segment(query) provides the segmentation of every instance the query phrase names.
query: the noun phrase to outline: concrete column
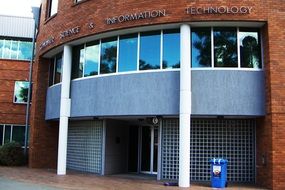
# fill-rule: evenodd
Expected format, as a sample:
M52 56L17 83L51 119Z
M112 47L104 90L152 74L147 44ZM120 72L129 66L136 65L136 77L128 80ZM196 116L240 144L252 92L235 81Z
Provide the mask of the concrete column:
M190 53L190 26L185 24L180 26L180 45L181 49L180 58L181 62L180 67L180 103L179 126L179 182L179 187L190 187L190 126L191 104L191 76Z
M58 149L58 153L57 174L60 175L65 175L66 173L66 168L67 146L68 124L68 120L70 116L70 84L71 76L72 54L72 50L71 46L65 45L63 54L62 71L61 95L60 112L59 132Z

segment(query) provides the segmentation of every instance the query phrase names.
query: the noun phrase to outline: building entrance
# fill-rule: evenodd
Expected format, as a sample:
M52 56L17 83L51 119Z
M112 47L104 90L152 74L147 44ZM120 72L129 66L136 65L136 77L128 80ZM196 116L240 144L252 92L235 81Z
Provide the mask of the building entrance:
M130 126L129 137L129 154L128 171L131 172L141 173L148 174L157 174L157 169L158 163L157 165L158 155L158 127L156 126L132 126L131 128Z

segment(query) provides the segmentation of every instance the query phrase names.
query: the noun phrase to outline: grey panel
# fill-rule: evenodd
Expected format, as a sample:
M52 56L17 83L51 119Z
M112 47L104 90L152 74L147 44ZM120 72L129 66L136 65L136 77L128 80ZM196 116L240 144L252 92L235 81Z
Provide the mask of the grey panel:
M257 116L261 116L265 115L265 88L264 71L245 71L223 70L201 70L199 71L193 71L192 80L192 107L193 115L226 115Z
M173 115L178 113L179 107L178 103L179 101L179 72L156 72L154 73L143 73L101 77L84 80L73 81L72 83L71 100L72 98L71 115L72 117L87 116L105 116L128 115Z
M23 17L9 16L0 15L0 36L18 37L25 38L33 38L34 30L34 19L32 18Z
M89 172L100 174L102 169L102 148L103 126L103 121L71 121L69 127L68 132L67 155L67 168L80 171Z
M255 179L255 120L251 119L191 119L190 150L190 176L192 181L210 181L210 165L209 160L212 158L223 158L228 160L227 177L229 181L236 182L253 183ZM163 119L162 136L162 179L168 179L177 180L179 173L179 123L178 119Z
M121 75L103 76L72 81L71 92L71 117L94 116L117 116L140 115L179 115L179 71L165 71L163 72L157 72L125 74ZM263 116L265 113L265 80L263 71L219 70L192 70L192 115L199 115L252 116ZM58 89L54 89L60 86L55 86L48 90L46 119L59 118L59 105L58 98L60 97Z
M47 92L46 105L46 112L45 116L46 120L59 118L60 112L60 107L61 89L61 85L56 85L49 88L48 88Z

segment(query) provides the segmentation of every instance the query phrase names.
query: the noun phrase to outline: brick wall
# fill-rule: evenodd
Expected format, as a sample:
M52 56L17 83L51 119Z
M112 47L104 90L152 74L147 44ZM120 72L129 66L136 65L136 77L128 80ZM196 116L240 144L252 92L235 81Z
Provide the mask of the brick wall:
M29 62L25 61L12 60L4 59L0 59L0 124L19 124L23 125L25 124L25 120L26 104L15 104L13 103L14 93L14 89L15 81L27 81L28 79L29 67Z
M188 1L166 0L150 1L116 0L108 1L100 0L94 1L88 0L78 4L74 5L72 0L61 0L59 3L59 9L57 15L50 19L46 19L46 1L43 1L39 35L37 40L38 46L37 54L38 58L34 68L34 84L33 101L37 103L32 105L31 153L30 164L33 167L51 167L56 165L57 143L58 132L57 123L48 123L44 121L45 103L45 99L47 87L48 73L48 61L39 57L55 47L80 38L115 30L132 28L132 27L175 23L207 21L263 21L267 24L262 28L262 32L264 51L264 67L266 75L267 109L267 115L259 120L257 128L257 184L274 189L285 189L285 87L285 61L284 57L285 47L285 33L284 29L285 23L285 4L283 0L256 0L252 1L244 0L239 1L233 0L222 0L216 1L202 0ZM215 14L209 15L187 15L185 9L191 6L253 6L252 14L222 15ZM109 25L106 24L106 18L145 11L156 10L160 10L165 8L168 16L151 19L144 19ZM60 33L78 26L81 28L79 33L60 40ZM39 45L50 37L54 37L54 43L40 50ZM87 28L90 21L96 25L93 29Z
M45 59L37 60L38 64L33 64L33 80L34 84L33 89L33 96L32 94L34 104L32 104L31 111L31 119L29 155L29 163L30 167L41 168L56 168L57 154L58 130L58 122L46 122L44 118L45 118L46 91L48 86L48 78L49 60Z

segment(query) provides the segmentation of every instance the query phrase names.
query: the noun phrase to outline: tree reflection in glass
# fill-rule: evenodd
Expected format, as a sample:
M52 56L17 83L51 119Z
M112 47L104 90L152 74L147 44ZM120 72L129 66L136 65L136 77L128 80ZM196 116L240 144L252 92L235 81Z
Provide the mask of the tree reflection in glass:
M117 72L116 71L116 67L117 51L117 39L115 38L110 38L112 39L108 39L102 40L101 49L101 55L100 70L100 74L104 74Z
M93 42L91 42L86 44L85 56L84 69L84 77L96 75L98 75L98 71L99 53L99 42L97 41Z
M159 31L155 31L157 32L147 32L141 33L140 42L140 53L139 66L139 70L143 70L160 69L160 36L161 32Z
M192 48L192 66L193 68L206 67L211 67L211 28L193 28L191 34Z
M214 61L215 67L237 67L238 65L237 50L237 33L236 28L214 28Z
M128 35L120 36L119 47L119 55L118 70L119 72L136 71L137 69L137 57L138 39L138 34L130 34L132 35Z
M163 60L162 65L163 63L163 69L176 68L180 68L180 34L179 30L164 30L163 33Z
M240 32L239 35L240 45L241 63L241 67L248 68L261 68L260 48L260 44L258 38L258 32L248 31L244 32Z

